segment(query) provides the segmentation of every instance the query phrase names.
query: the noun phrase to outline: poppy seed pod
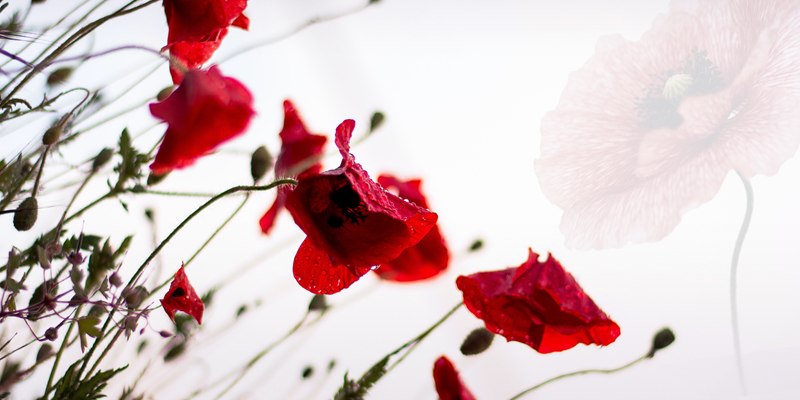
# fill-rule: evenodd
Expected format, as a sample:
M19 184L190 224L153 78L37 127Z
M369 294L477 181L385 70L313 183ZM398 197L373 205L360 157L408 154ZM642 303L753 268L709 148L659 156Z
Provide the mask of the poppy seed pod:
M668 328L664 328L655 334L653 339L653 343L650 351L647 356L648 358L652 358L657 351L665 348L672 344L675 339L675 334Z
M46 330L44 336L47 340L51 341L55 341L58 337L58 334L56 329L52 327Z
M160 102L163 101L171 95L173 91L178 87L174 85L165 88L160 91L159 92L156 96L156 100Z
M480 354L489 348L494 338L494 334L483 327L481 327L472 331L465 339L460 348L461 354L468 356Z
M18 231L28 231L33 227L38 217L38 202L36 198L32 197L28 197L22 201L14 213L13 224Z
M65 83L69 79L71 75L74 70L70 67L63 67L58 69L57 69L50 74L47 79L47 86L51 87Z
M113 150L109 148L103 148L98 154L95 158L92 164L92 171L95 172L97 171L109 161L113 155Z
M258 181L264 177L273 164L273 159L267 148L265 146L261 146L256 149L252 155L251 162L251 175L255 181Z
M63 129L61 125L57 125L48 129L44 134L42 140L43 144L49 146L54 144L58 142L63 132Z

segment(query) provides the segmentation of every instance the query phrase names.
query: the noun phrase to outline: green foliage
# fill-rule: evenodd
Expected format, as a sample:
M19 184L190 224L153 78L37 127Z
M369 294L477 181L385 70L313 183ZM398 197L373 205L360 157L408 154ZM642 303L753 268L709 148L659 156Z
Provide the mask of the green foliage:
M356 382L347 378L347 373L345 374L343 385L337 393L334 400L362 400L367 394L368 390L372 388L376 382L382 378L387 371L386 367L389 361L389 356L387 356L374 365Z
M80 360L70 366L61 379L56 384L53 400L91 400L106 397L101 391L105 388L108 382L113 376L127 368L127 365L121 368L114 370L98 371L93 377L81 380L78 374L79 366L82 360Z
M123 158L120 162L113 170L118 173L118 181L112 190L117 193L124 191L125 186L130 179L137 183L144 176L142 170L142 165L149 162L149 158L147 154L141 154L137 149L132 146L130 135L126 127L121 134L119 144L119 155Z

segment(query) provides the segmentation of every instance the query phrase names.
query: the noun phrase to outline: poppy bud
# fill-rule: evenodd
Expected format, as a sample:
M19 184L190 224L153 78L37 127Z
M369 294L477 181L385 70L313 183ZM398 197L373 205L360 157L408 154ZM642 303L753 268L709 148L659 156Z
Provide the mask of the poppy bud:
M163 330L158 333L164 338L167 338L172 337L172 333L169 332L165 330Z
M168 174L165 174L157 175L151 172L148 177L147 182L147 186L154 186L162 181L166 178Z
M147 210L146 208L144 212L146 217L150 222L152 222L154 221L154 212L153 210L148 208Z
M33 227L38 217L38 201L33 197L28 197L22 201L14 213L13 224L18 231L28 231Z
M43 144L48 146L57 143L63 133L63 129L61 125L57 125L48 129L44 134L42 140Z
M482 240L480 239L476 239L472 244L469 249L470 252L474 252L480 250L483 246L484 244Z
M657 332L653 339L653 343L650 351L647 356L648 358L652 358L657 351L663 349L667 347L674 342L675 336L673 332L668 328L664 328L658 332Z
M168 362L173 360L183 354L186 350L186 346L185 342L180 342L180 343L171 348L164 356L164 362Z
M318 294L314 296L309 304L308 311L321 311L327 308L326 299L324 295Z
M47 340L51 341L55 341L58 337L58 334L56 329L52 327L49 327L45 332L44 336Z
M73 72L73 68L69 67L63 67L58 69L57 69L50 74L47 79L47 86L51 87L62 84L67 81Z
M92 165L92 171L95 172L97 171L109 161L113 155L113 150L109 148L104 148L95 158Z
M372 116L370 122L370 128L369 132L371 133L379 128L383 123L385 119L385 115L381 112L380 111L376 111Z
M251 162L251 175L255 181L257 181L264 177L267 172L273 165L273 160L271 155L265 146L259 146L252 155Z
M109 277L109 282L112 286L117 287L118 287L122 284L122 280L119 275L116 271Z
M177 86L174 85L163 88L157 95L155 99L159 102L163 101L170 96L177 87Z
M314 371L312 366L307 366L303 369L302 373L302 377L303 379L307 379L311 377L313 375L313 371Z
M494 334L483 327L481 327L472 331L465 339L460 348L461 353L468 356L480 354L489 348L494 338Z
M52 344L46 343L42 344L42 345L37 353L36 360L36 364L40 363L44 361L53 354Z

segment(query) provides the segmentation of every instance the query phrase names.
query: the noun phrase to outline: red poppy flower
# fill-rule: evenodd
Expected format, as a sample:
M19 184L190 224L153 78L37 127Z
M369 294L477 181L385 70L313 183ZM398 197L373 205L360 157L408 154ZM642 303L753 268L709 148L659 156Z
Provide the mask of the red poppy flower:
M550 254L544 263L538 262L538 255L530 250L528 260L517 268L478 273L468 276L459 276L456 282L458 289L463 292L464 303L473 314L484 321L488 330L503 336L509 341L518 341L527 344L542 354L570 349L579 343L603 345L610 345L620 334L620 328L585 293L572 276Z
M440 400L476 400L473 394L467 389L453 365L445 356L441 356L434 364L433 374L436 390Z
M169 26L168 43L162 50L170 50L170 54L184 62L190 70L198 68L210 58L226 35L229 26L235 26L245 30L249 29L249 19L242 14L247 6L247 0L164 0L163 4L167 21ZM170 69L175 84L179 84L183 77L183 73L174 67Z
M302 244L294 260L294 275L300 285L314 294L332 294L348 287L375 266L396 258L405 249L418 243L435 224L438 218L436 214L405 201L386 191L372 180L349 152L349 143L355 124L354 120L345 120L336 130L335 142L343 158L340 168L320 173L311 172L300 175L295 189L287 194L286 207L298 225L308 236Z
M202 324L202 319L204 308L204 304L197 294L186 276L183 264L181 268L177 271L168 291L165 296L161 301L162 307L174 323L174 316L176 311L182 311L194 317L198 324Z
M281 151L276 161L275 168L275 174L276 178L295 176L301 173L311 172L318 173L323 169L320 162L327 137L309 133L305 125L301 119L295 107L288 99L283 102L284 110L284 124L280 136L282 143ZM272 227L279 210L285 206L285 197L287 190L292 190L283 184L278 190L276 199L272 206L262 217L259 222L262 232L267 235Z
M420 242L404 251L394 260L384 263L375 271L381 279L405 282L423 280L435 276L447 268L449 260L448 250L436 224ZM428 209L426 200L420 189L421 180L417 179L403 182L390 175L381 175L377 178L379 184L386 189L397 188L399 197L410 201L419 206Z
M251 94L241 83L234 79L222 76L215 65L207 70L195 70L188 73L182 83L168 98L161 102L150 104L150 110L152 115L167 122L168 126L164 139L150 168L157 175L165 174L176 168L184 168L222 143L244 132L253 114Z

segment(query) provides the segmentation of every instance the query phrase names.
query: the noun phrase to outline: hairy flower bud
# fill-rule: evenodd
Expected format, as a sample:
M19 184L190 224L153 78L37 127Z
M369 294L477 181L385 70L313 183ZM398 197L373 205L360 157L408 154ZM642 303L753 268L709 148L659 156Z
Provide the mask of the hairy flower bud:
M472 331L465 339L460 348L461 353L468 356L480 354L489 348L493 340L495 335L484 327L480 327Z
M371 133L379 128L383 123L385 119L385 115L381 112L380 111L376 111L372 116L370 122L370 128L369 132Z
M663 349L667 347L674 342L675 336L673 332L668 328L664 328L655 334L651 349L647 356L651 359L657 351Z
M49 146L54 144L58 142L60 138L63 133L63 127L59 124L48 129L44 134L42 140L42 144Z
M259 181L273 165L273 159L267 148L265 146L261 146L256 149L252 155L251 162L251 175L255 181Z
M47 79L47 86L51 87L65 83L70 77L74 70L72 67L64 67L57 69L50 74Z
M484 243L481 239L476 239L471 245L469 249L470 252L474 252L479 250L483 247Z
M42 362L49 358L53 353L53 348L51 347L53 346L48 343L43 343L38 352L37 351L36 362L37 364Z
M122 284L122 280L117 271L115 271L109 278L109 282L112 286L117 287L118 287Z
M56 329L52 327L46 330L44 336L47 340L51 341L55 341L58 337L58 334Z
M163 88L157 95L155 99L159 102L161 102L168 98L174 91L174 90L178 87L174 85Z
M113 150L109 148L103 148L100 152L95 158L92 165L92 171L95 172L97 171L109 161L113 155Z
M36 198L32 197L28 197L22 201L15 211L13 221L14 227L19 231L28 231L33 227L38 217L38 202Z

